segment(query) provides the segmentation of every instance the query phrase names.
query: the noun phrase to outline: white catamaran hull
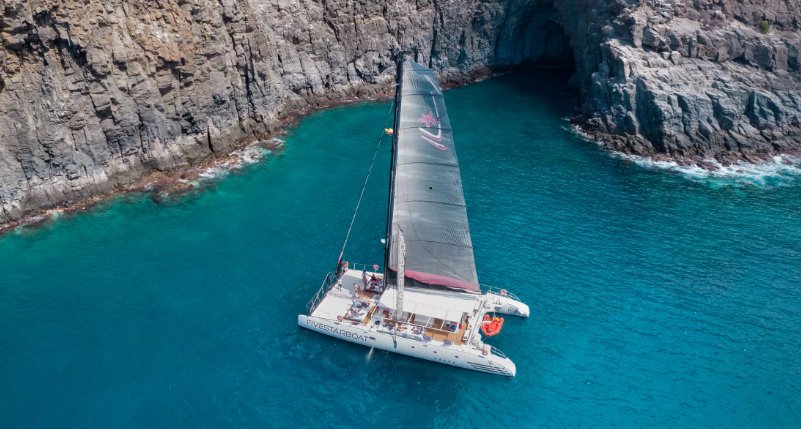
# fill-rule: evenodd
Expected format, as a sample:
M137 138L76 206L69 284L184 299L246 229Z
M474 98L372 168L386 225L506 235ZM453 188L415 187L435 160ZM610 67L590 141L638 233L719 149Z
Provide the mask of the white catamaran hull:
M349 322L338 322L305 315L298 315L298 326L337 338L374 348L471 370L510 377L514 377L516 373L516 366L510 359L501 357L490 353L486 355L475 349L457 346L440 346L407 339L400 337L395 338L390 334L375 331L361 325L354 326Z
M298 322L301 327L366 346L471 370L511 377L516 375L516 365L497 348L483 343L481 333L489 337L500 333L503 321L494 316L498 313L529 317L529 307L507 290L494 288L483 290L478 280L458 161L443 95L435 74L431 69L404 59L402 52L398 67L394 127L387 132L392 135L392 148L384 259L384 271L378 265L364 266L360 270L342 260L356 214L352 218L337 264L336 274L327 274L322 286L307 305L307 315L299 315ZM357 212L364 195L364 190L357 204Z
M485 300L485 310L503 314L518 316L525 318L529 317L530 313L530 310L528 305L519 301L506 296L498 295L490 293Z

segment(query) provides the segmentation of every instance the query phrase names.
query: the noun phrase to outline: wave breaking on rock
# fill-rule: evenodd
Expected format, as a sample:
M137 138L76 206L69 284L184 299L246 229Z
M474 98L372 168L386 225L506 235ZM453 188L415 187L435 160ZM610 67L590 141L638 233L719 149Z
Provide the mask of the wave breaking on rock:
M657 159L614 151L609 151L609 155L630 161L644 168L672 172L692 180L708 183L714 187L752 185L764 187L787 185L797 182L801 177L801 156L786 154L781 154L754 160L757 162L740 161L725 164L713 158L685 159ZM577 125L573 125L568 128L576 135L585 140L604 147L604 143L597 140L585 132Z
M66 214L85 211L116 194L135 193L147 193L154 202L162 202L167 198L180 196L193 191L207 189L208 185L216 183L212 180L227 176L232 172L258 163L267 157L283 149L286 142L279 138L274 137L268 140L257 141L226 155L220 155L216 157L210 157L198 164L184 167L168 172L154 172L144 177L135 184L119 190L91 197L74 204L59 207L47 210L26 218L0 226L0 235L10 232L21 232L27 229L41 226Z
M656 160L639 156L621 154L621 156L632 161L641 167L672 171L690 179L706 182L717 187L729 185L737 186L742 185L753 185L767 187L791 184L797 182L801 175L801 158L784 155L773 156L771 160L757 163L740 162L726 166L713 159L705 159L703 166L698 164L682 165L674 161Z

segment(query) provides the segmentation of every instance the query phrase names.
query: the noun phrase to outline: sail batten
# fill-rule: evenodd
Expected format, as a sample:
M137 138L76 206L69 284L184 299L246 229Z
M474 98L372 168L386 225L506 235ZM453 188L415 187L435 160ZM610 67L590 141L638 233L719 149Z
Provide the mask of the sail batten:
M398 268L397 253L398 231L402 228L406 247L405 258L405 278L407 285L445 287L474 291L479 289L458 161L453 144L453 135L442 93L432 70L410 61L404 61L398 104L399 109L395 125L397 143L394 162L391 248L388 266L397 276Z

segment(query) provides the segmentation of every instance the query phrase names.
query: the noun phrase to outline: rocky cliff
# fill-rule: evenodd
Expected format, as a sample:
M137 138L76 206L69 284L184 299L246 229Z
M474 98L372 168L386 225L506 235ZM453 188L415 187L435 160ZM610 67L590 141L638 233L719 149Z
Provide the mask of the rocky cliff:
M576 49L582 100L580 123L611 149L643 155L672 157L688 163L714 157L725 163L743 160L756 162L778 152L792 152L801 149L801 100L799 67L801 2L785 0L646 0L631 5L622 1L604 2L579 0L575 2L556 2ZM597 13L580 13L588 8L595 8Z
M341 0L0 0L0 42L0 225L37 210L64 204L130 184L149 171L171 169L203 158L212 153L229 151L238 141L259 136L280 126L280 119L298 108L390 87L393 81L395 57L400 50L414 48L418 60L437 69L445 79L458 79L483 68L549 60L568 61L571 53L567 38L556 23L556 11L546 2L533 1Z
M799 148L799 40L796 36L801 12L797 2L774 0L647 0L341 0L0 0L0 207L0 225L37 210L65 204L127 185L149 172L175 168L233 148L236 143L272 132L294 111L341 98L374 93L393 84L394 62L399 51L413 49L416 60L435 69L444 81L458 81L489 70L544 62L575 63L574 83L581 95L579 123L613 149L653 156L751 158Z

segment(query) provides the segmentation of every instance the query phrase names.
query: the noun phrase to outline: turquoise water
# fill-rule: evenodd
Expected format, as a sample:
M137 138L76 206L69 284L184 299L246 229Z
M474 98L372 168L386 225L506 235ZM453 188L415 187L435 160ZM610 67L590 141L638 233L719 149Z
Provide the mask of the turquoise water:
M511 380L383 353L296 328L297 317L336 261L388 104L369 103L320 112L304 120L288 139L285 152L216 182L205 192L156 202L145 195L121 197L85 214L65 216L40 228L22 231L0 238L0 426L4 428L171 427L390 427L443 427L801 428L801 182L790 179L760 185L689 179L680 174L643 167L608 154L564 129L573 101L559 90L567 76L534 73L509 75L445 93L456 134L479 277L483 283L507 287L531 305L531 319L507 318L503 334L488 340L517 362L518 377ZM388 152L383 149L345 259L380 264L385 220Z

